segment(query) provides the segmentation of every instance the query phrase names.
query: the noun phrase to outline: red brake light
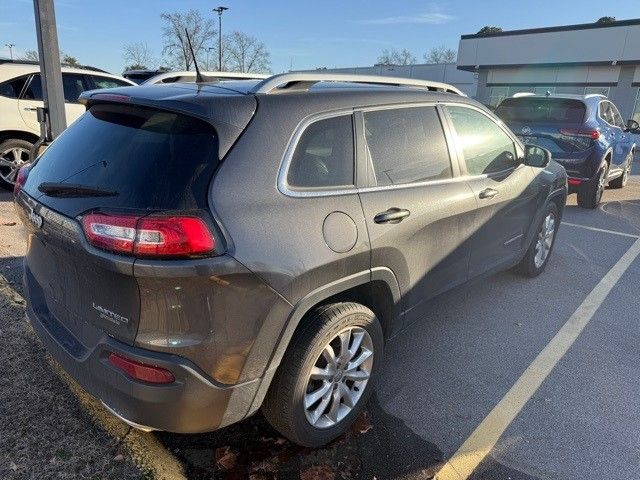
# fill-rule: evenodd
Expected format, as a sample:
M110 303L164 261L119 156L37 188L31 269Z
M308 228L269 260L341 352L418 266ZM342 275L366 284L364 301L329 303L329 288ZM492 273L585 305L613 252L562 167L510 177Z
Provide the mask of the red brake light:
M569 185L571 185L576 186L581 184L582 182L582 180L578 179L569 178L567 181Z
M213 252L215 245L215 239L204 221L196 217L179 216L157 217L145 217L91 213L83 217L82 222L85 234L89 242L95 247L114 252L147 257L184 256L202 255Z
M126 358L115 353L111 353L108 358L112 365L121 370L134 379L151 383L162 384L171 383L175 381L175 376L169 371L163 368L139 362Z
M600 136L600 131L596 129L580 129L564 128L560 130L560 134L568 136L588 137L593 140L597 140Z
M127 95L107 93L96 93L90 96L92 100L98 100L118 102L130 102L131 98Z
M14 195L17 195L24 185L27 179L31 166L32 165L25 165L20 168L17 174L15 183L13 191Z

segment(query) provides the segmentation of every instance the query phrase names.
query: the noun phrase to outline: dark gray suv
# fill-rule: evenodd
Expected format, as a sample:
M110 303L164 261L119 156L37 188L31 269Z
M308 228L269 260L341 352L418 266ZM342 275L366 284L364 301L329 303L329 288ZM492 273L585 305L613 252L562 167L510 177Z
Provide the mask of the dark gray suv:
M469 279L513 267L532 277L540 273L547 263L565 203L568 183L564 169L549 159L547 150L522 144L491 112L448 85L404 79L320 74L282 74L265 80L121 88L82 95L88 111L56 140L31 168L21 169L16 187L16 205L29 236L24 275L30 321L51 354L79 383L119 417L139 429L184 432L210 431L240 420L261 409L275 428L292 440L309 447L324 444L342 433L362 408L382 365L384 341L417 317L426 300Z

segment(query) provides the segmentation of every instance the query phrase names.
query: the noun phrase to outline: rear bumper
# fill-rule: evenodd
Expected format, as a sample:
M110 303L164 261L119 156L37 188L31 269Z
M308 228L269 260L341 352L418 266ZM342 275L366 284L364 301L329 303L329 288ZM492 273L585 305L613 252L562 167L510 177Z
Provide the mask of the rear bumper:
M106 335L90 348L80 344L62 323L49 314L37 312L29 305L27 309L27 315L36 332L49 352L65 371L89 393L101 401L111 412L131 425L142 430L161 430L182 433L196 433L210 431L241 420L247 415L259 384L259 379L239 385L227 386L216 384L207 378L188 360L174 355L152 352L147 350L129 346ZM177 381L166 385L155 385L134 380L108 362L108 356L113 352L140 362L153 364L171 370Z

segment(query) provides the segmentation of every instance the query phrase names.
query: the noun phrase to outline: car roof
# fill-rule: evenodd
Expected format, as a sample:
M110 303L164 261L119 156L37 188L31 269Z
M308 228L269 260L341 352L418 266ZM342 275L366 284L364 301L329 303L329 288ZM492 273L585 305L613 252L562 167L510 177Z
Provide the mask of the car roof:
M20 76L40 72L40 68L39 64L21 63L0 63L0 81L5 81ZM64 66L60 68L62 72L67 73L88 74L117 79L135 85L134 83L120 76L101 71L82 68L66 67Z
M554 93L547 95L546 94L520 93L507 98L511 99L518 98L539 98L562 99L569 99L585 101L594 98L603 99L608 98L601 94L560 94Z
M269 77L269 75L252 73L213 71L202 71L201 74L206 78L212 78L245 79L263 79ZM158 83L167 78L178 77L192 77L195 79L196 75L196 71L171 71L169 72L163 72L151 77L144 82L146 84L153 84Z

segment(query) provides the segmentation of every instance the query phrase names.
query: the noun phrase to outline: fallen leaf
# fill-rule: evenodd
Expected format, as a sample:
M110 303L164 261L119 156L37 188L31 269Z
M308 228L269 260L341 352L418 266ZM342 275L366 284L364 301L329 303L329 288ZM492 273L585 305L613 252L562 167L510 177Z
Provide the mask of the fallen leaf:
M1 224L3 225L1 226L15 226L16 224L16 222L6 222Z
M315 465L300 473L300 480L335 480L336 476L335 470L331 467L327 465Z
M114 461L119 462L124 460L124 458L122 454L120 454L116 455L113 459Z
M16 464L12 461L11 461L9 465L9 467L12 471L16 472L18 468Z
M366 433L374 427L369 420L368 411L363 411L357 418L351 428L351 431L355 434L362 434Z
M215 450L215 456L216 466L222 470L228 471L236 466L237 455L230 449L227 445L226 447L220 447Z

